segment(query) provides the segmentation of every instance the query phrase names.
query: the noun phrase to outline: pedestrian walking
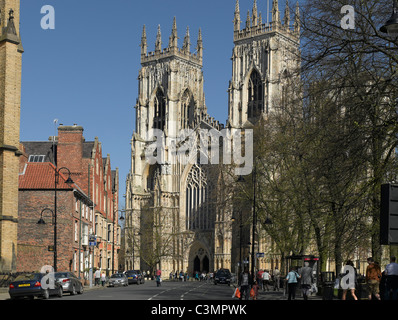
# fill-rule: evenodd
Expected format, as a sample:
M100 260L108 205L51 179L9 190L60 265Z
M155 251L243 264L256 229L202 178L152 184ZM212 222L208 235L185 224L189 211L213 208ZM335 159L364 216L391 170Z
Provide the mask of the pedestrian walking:
M274 287L274 291L279 291L280 287L280 276L281 274L279 269L277 268L279 267L275 267L274 272L273 270Z
M299 272L300 278L300 282L304 300L308 300L308 295L310 294L310 290L314 279L313 278L313 269L309 266L309 262L305 261L304 263L304 267L301 268Z
M157 287L161 286L162 278L161 280L161 276L162 275L158 274L157 273L156 278Z
M106 282L106 276L105 272L102 272L101 277L102 286L104 287Z
M261 269L257 271L256 275L257 281L259 288L259 290L262 290L263 285L262 284L263 280L262 282L262 275L264 271Z
M252 295L253 300L257 300L258 294L259 286L257 281L254 281L254 283L252 287L253 293L253 297Z
M249 300L251 286L252 284L252 277L248 271L247 267L246 267L240 276L238 285L240 286L241 298L239 299L242 299L242 294L244 294L246 300Z
M298 273L296 271L294 267L291 267L290 271L287 276L285 280L287 282L288 296L288 300L295 300L296 289L297 287L298 281L300 277Z
M95 278L95 286L100 285L101 271L102 270L98 269L95 272L94 276Z
M366 277L365 277L368 287L368 296L369 300L371 300L373 295L375 296L377 300L380 300L380 291L379 287L382 275L381 272L380 266L374 261L372 257L371 257L367 259L368 264L366 271Z
M397 257L393 256L390 259L390 264L387 265L385 269L386 283L386 298L390 300L397 300L398 298L398 265L396 262L396 258Z
M354 281L349 281L347 285L348 285L348 287L347 289L343 289L342 298L342 300L346 300L346 296L349 289L352 296L354 300L358 300L358 299L355 293L356 286L357 280L357 273L353 263L350 259L346 262L346 266L351 266L354 270Z
M265 288L268 292L269 291L270 279L270 275L268 270L264 270L263 274L262 272L263 287L263 291L265 291Z

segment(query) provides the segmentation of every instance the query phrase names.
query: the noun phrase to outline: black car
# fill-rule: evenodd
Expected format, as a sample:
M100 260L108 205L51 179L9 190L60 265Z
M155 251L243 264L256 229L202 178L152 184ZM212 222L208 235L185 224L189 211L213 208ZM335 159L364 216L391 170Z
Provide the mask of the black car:
M214 277L214 284L217 285L217 283L227 284L230 285L231 281L231 277L232 277L230 272L229 269L221 269L217 271Z
M47 300L50 296L55 295L62 298L63 292L62 287L58 281L56 281L53 274L35 273L27 273L17 276L16 278L9 286L9 294L11 299L22 297L28 297L34 299L34 297L42 297Z
M144 276L141 271L137 270L129 270L125 272L126 277L127 277L129 285L130 284L143 284L145 281Z

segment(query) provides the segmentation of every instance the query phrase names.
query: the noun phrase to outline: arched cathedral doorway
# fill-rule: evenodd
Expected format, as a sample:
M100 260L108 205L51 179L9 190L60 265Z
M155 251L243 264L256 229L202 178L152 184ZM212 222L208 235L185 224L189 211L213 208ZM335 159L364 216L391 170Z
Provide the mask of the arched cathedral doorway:
M188 272L192 275L193 275L197 272L202 273L202 272L206 272L206 273L210 271L210 256L208 250L204 249L204 246L198 242L196 242L191 248L189 256Z

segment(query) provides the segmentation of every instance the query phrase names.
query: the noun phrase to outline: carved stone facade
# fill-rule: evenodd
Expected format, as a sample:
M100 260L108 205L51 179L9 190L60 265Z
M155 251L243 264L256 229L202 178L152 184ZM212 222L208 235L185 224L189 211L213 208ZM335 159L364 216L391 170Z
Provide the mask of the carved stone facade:
M292 29L290 22L290 13L287 1L286 6L284 24L281 23L278 1L273 1L272 14L272 22L268 24L263 24L261 14L258 14L256 1L254 1L252 16L248 12L245 28L241 30L240 26L241 22L240 18L239 1L236 5L234 23L235 27L234 34L234 47L232 57L233 66L232 79L229 86L229 126L237 128L246 127L255 123L260 116L265 116L272 110L275 99L280 98L283 92L283 78L296 71L300 64L299 39L300 32L299 17L299 9L297 4L294 25Z
M201 134L210 130L221 132L225 127L208 115L203 88L203 52L202 35L200 29L195 53L191 53L190 33L187 27L182 48L178 48L177 24L175 17L167 48L162 49L161 29L159 25L154 52L148 52L146 29L144 25L141 42L141 69L139 73L139 92L136 105L136 128L131 141L131 169L126 182L126 255L125 268L152 272L156 269L161 269L164 275L174 272L214 271L220 268L227 268L235 271L236 260L233 256L232 225L232 207L221 203L222 191L218 182L219 176L218 166L201 161L209 155L191 151L202 143ZM263 24L254 0L252 16L248 18L245 29L240 30L239 1L236 5L234 25L233 73L229 88L229 111L228 128L244 128L248 120L252 124L261 116L265 116L272 106L272 99L281 89L281 75L298 63L298 41L299 29L297 25L292 31L287 21L283 27L279 19L278 1L274 1L273 22L268 25ZM183 161L186 154L174 152L178 148L187 151L189 160ZM152 148L159 141L163 142L164 148ZM154 131L162 132L162 136L156 135ZM150 161L148 155L157 160Z

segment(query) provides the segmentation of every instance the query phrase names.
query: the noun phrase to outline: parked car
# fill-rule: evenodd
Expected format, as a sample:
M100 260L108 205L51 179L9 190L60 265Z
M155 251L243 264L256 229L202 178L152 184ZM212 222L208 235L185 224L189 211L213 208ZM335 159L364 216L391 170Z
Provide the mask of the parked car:
M230 285L231 281L231 274L229 270L230 269L221 269L217 271L214 278L214 284L217 285L217 283L222 283Z
M25 273L27 274L22 274L16 277L14 281L10 283L9 288L9 294L11 299L22 297L28 297L32 299L35 297L41 297L45 299L49 299L49 297L55 295L62 298L63 293L63 289L59 282L55 280L50 282L49 278L42 278L47 275L43 273ZM45 281L46 285L43 285Z
M128 286L129 284L128 280L126 275L122 273L115 273L117 274L113 274L109 279L108 286L112 287L117 286Z
M67 292L71 294L72 295L78 294L82 294L84 291L84 286L80 280L71 272L65 271L67 272L56 272L55 275L55 279L59 281L59 282L62 286L63 290L63 292Z
M141 284L145 282L145 280L143 274L138 270L129 270L124 272L128 280L128 283L131 284Z

